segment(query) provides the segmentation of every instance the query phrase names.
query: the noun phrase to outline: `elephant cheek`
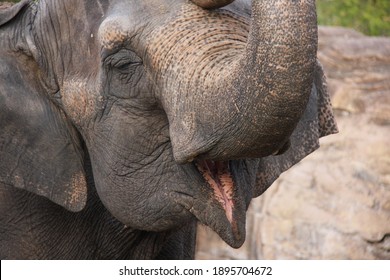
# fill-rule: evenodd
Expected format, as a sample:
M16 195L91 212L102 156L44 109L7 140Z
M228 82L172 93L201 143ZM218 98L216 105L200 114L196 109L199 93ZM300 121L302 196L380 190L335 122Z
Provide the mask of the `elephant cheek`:
M103 204L112 215L123 224L132 229L148 231L156 231L160 232L180 227L189 221L195 218L180 205L174 202L169 193L168 186L159 185L157 189L151 187L152 184L145 182L145 179L124 178L123 176L113 175L112 169L106 168L102 165L102 159L95 156L92 164L96 189Z

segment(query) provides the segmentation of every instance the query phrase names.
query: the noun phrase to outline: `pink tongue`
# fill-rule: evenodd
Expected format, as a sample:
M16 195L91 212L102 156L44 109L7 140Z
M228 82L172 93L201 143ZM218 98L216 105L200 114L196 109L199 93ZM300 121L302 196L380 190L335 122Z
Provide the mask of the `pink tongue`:
M196 161L196 166L204 178L213 190L215 198L221 205L225 211L228 220L232 225L233 221L233 211L234 205L232 197L233 195L233 186L234 182L230 171L228 162L215 162L211 160Z

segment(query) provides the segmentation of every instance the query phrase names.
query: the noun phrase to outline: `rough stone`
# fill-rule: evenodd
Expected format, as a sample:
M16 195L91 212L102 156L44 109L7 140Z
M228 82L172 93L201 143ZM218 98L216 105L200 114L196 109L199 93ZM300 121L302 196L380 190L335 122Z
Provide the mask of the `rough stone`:
M0 10L3 9L5 9L10 7L14 4L13 3L7 2L0 2Z

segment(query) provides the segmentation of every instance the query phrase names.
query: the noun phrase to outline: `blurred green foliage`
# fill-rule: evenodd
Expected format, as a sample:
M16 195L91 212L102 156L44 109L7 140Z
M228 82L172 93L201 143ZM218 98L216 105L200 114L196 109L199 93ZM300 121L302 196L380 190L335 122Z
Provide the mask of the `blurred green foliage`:
M350 27L369 35L375 35L390 36L390 0L317 0L318 19L319 25L326 25Z
M390 0L317 0L318 18L319 25L343 26L353 28L368 35L390 36ZM19 2L19 0L8 0L8 2ZM7 2L7 0L5 1L0 0L0 2Z

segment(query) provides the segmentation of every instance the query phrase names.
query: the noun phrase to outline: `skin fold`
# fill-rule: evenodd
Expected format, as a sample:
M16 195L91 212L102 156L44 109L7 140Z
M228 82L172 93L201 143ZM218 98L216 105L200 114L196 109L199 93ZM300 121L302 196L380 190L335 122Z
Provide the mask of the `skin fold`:
M31 1L25 0L0 13L0 200L0 258L5 259L153 259L157 258L190 259L194 257L197 222L203 223L215 231L232 247L240 247L245 240L245 213L252 198L261 195L281 173L317 148L320 137L337 132L322 69L316 58L317 44L315 1L202 1L170 0L166 1L108 0Z

